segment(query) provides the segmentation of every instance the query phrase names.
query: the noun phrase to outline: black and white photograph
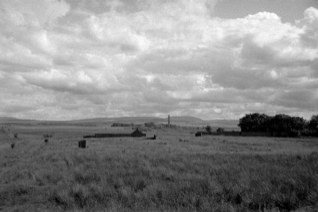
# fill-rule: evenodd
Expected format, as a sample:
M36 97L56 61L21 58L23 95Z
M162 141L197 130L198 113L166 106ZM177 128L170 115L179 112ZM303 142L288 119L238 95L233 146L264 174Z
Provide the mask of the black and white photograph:
M318 0L0 0L0 212L253 212L318 212Z

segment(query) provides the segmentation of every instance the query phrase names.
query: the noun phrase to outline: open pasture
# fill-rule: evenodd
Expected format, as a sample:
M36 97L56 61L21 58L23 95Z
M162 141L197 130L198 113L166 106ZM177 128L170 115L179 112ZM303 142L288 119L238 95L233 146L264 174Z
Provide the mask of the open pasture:
M20 135L15 140L2 134L0 142L0 211L192 211L318 211L318 143L317 139L302 138L233 137L217 136L194 137L194 131L183 129L173 129L147 130L147 137L158 135L156 140L145 138L96 138L86 139L88 148L79 150L77 141L85 134L102 132L106 127L66 127L12 126L11 130ZM44 143L43 134L54 132L48 143ZM13 148L9 145L13 142L17 145Z

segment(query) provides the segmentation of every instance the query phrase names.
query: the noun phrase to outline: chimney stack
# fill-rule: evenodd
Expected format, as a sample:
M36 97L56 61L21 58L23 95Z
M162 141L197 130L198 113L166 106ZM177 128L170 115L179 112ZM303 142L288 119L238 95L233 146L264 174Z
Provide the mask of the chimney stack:
M168 125L170 128L170 115L168 115Z

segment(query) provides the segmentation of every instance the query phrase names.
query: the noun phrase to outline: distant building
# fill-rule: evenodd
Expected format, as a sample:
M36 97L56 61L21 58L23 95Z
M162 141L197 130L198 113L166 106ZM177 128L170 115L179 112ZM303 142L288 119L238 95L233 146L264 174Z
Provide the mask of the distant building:
M140 131L139 131L138 127L134 132L131 133L131 137L143 137L147 135L145 134Z
M98 133L94 135L88 135L82 136L85 138L102 138L119 137L143 137L147 135L143 133L137 128L134 132L130 133Z

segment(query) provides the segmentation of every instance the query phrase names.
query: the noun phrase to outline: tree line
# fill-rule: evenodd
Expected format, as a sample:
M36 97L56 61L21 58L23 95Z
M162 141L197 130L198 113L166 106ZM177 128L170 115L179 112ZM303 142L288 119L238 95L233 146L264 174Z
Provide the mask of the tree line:
M309 121L308 121L301 117L291 116L283 114L279 114L274 116L269 116L265 114L253 113L251 114L247 114L239 120L238 126L241 128L241 132L269 132L273 135L274 132L277 135L298 136L296 135L313 136L318 136L318 115L313 115Z

